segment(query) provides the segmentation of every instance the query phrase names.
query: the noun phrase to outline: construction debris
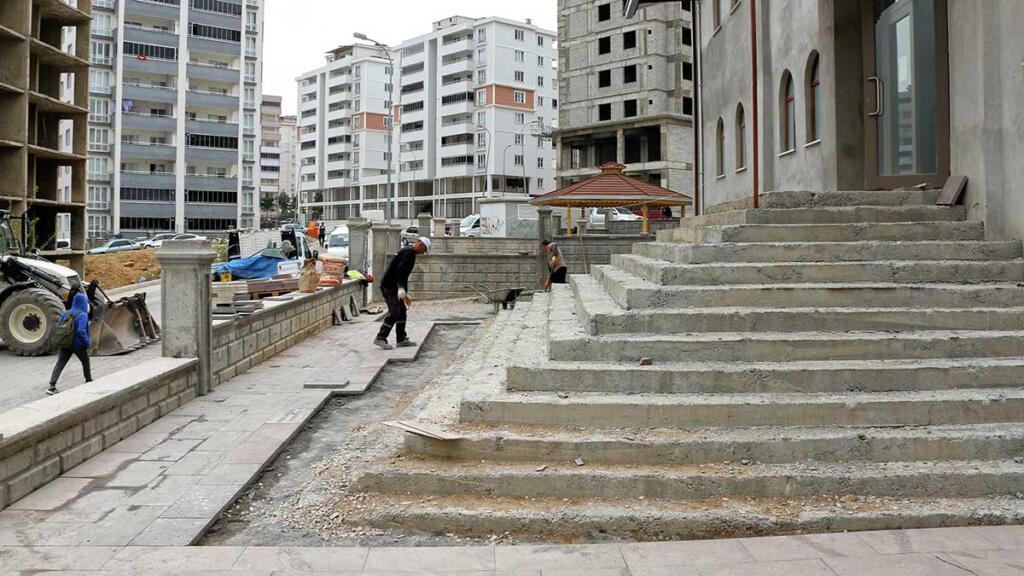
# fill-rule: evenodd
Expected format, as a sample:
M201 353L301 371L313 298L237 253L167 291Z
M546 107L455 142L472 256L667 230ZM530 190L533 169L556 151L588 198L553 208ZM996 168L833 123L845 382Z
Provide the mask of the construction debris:
M402 430L409 433L437 440L451 441L456 440L460 440L462 437L458 435L452 434L432 425L420 422L398 421L381 422L383 425Z

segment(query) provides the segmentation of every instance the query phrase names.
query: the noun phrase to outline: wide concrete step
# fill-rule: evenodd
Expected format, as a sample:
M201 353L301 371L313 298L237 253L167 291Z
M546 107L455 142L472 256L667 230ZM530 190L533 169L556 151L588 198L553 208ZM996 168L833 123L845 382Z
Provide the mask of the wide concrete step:
M571 394L567 399L552 393L504 393L489 395L466 395L459 404L461 422L496 425L535 425L600 428L663 428L793 426L913 426L1019 422L1024 420L1024 389L1012 387L991 389L901 392L862 392L815 394L785 393L706 394L696 395L632 395L587 393Z
M774 209L770 208L756 209L734 210L703 215L684 219L681 223L683 227L715 226L749 224L842 224L851 223L955 221L965 220L966 215L965 207L960 206L954 207L918 205L900 206L809 207Z
M831 224L753 224L729 226L710 226L694 228L683 228L671 231L676 241L703 243L786 242L848 242L871 241L919 241L952 240L975 241L984 239L984 225L980 222L939 222Z
M552 338L549 342L549 359L559 361L629 362L648 357L656 363L685 360L693 362L710 361L728 362L905 359L984 358L1019 356L1024 350L1024 331L915 331L911 332L766 332L670 334L624 334L603 336Z
M759 331L792 332L813 331L825 326L835 331L974 330L1024 330L1024 307L962 308L881 308L877 307L785 308L730 307L714 308L654 308L626 310L619 306L591 276L575 275L569 278L574 289L579 320L588 334L599 335L627 333L672 334L680 333L755 332Z
M548 361L528 362L507 367L507 389L516 392L533 392L633 394L739 394L762 393L824 393L914 391L1014 387L1024 382L1024 357L914 360L861 360L750 362L671 362L642 367L634 363Z
M1024 423L900 428L716 428L692 430L569 430L557 428L535 428L524 431L504 429L462 432L459 440L438 440L410 434L405 435L404 452L409 455L459 461L524 462L563 464L582 458L586 464L631 466L647 465L750 464L790 463L802 461L829 462L873 462L971 460L1012 460L1024 453Z
M1009 496L973 499L883 498L866 496L820 497L795 501L782 498L757 499L717 498L704 501L656 501L634 497L623 500L599 500L574 496L566 498L504 498L466 495L432 498L425 502L402 495L371 495L373 506L367 508L366 522L382 529L415 529L430 533L486 538L505 533L518 540L606 542L610 539L634 541L687 540L791 534L987 525L1011 525L1024 523L1024 502Z
M595 278L619 306L629 309L659 308L754 307L777 308L836 307L913 308L968 308L1017 307L1024 306L1024 287L1016 283L999 283L971 285L942 283L916 284L883 282L873 283L853 283L747 284L704 286L662 286L611 266L594 266L592 272Z
M618 254L611 257L612 265L660 285L687 285L691 286L733 284L768 284L885 282L896 283L965 283L1018 282L1024 280L1024 260L990 261L884 261L827 263L821 262L724 263L716 264L676 264L632 254Z
M761 209L795 209L815 207L884 206L910 206L925 205L932 206L936 204L940 190L895 190L889 191L778 191L765 192L759 195L759 205ZM707 207L706 212L712 213L753 208L751 198L748 197L738 201L727 203L722 203Z
M1009 495L1019 492L1024 481L1024 464L1008 460L980 460L848 463L724 464L700 466L577 466L570 462L549 465L542 473L531 463L449 462L440 470L436 461L406 459L383 470L367 472L357 480L358 489L367 491L404 494L499 496L511 498L537 496L565 498L701 500L725 497L765 498L772 497L799 498L856 494L861 496L968 498Z

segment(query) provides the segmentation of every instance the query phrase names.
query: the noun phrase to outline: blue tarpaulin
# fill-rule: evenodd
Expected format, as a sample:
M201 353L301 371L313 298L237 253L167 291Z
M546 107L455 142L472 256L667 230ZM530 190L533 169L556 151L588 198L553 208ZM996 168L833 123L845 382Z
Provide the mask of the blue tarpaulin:
M226 271L231 273L233 279L239 280L252 279L260 279L271 278L277 274L279 263L286 260L261 255L257 255L247 258L239 259L218 265L214 267L214 273L218 275Z

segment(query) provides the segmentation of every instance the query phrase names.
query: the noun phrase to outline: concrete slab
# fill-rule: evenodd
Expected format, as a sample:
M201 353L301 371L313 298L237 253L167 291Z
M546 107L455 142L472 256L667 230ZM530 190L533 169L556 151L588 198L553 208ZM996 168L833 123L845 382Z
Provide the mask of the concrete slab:
M62 478L57 479L8 507L9 510L43 510L50 511L60 508L77 497L93 480L86 478Z
M161 513L160 517L169 518L214 519L231 503L242 489L243 485L221 485L207 485L197 486L181 497L173 504Z
M676 565L681 566L712 566L738 563L753 562L754 558L739 541L714 540L706 541L625 544L620 547L623 556L630 570L642 570L650 568Z
M896 555L854 558L827 558L822 561L838 576L968 576L968 572L933 555L921 554Z
M314 572L362 572L370 550L366 548L306 548L284 547L247 547L231 569L237 571L263 570L280 571L290 571L303 573Z
M495 571L495 549L491 547L477 547L467 548L439 547L437 548L374 548L370 550L364 568L364 572L408 572L413 571L424 572Z
M208 519L164 518L157 518L151 523L131 541L130 545L135 546L189 546L195 543L199 536L206 528L209 523Z
M622 552L617 544L569 547L551 546L521 546L511 547L505 546L495 548L495 569L512 571L528 569L538 569L545 573L555 570L571 570L575 571L596 570L616 570L621 571L627 568Z

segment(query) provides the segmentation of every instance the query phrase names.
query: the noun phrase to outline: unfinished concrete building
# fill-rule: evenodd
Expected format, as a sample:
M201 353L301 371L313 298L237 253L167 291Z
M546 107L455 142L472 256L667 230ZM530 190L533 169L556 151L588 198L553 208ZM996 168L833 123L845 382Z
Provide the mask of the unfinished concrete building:
M626 174L681 192L692 188L692 90L693 68L690 56L692 41L689 3L665 3L645 7L643 19L624 18L621 3L584 0L559 0L560 123L556 138L558 145L558 185L563 186L600 173L599 166L610 161L626 165Z
M0 208L11 210L16 215L27 214L30 222L28 241L30 247L39 249L41 255L66 261L80 272L84 265L85 231L85 188L87 93L88 62L83 58L89 51L91 0L78 0L76 8L58 0L4 0L0 5ZM70 250L57 251L58 222L70 222ZM60 100L63 74L73 75L77 80L69 102ZM57 183L60 167L71 167L70 186L63 188ZM73 53L62 52L63 40L70 34L74 34ZM70 130L61 130L61 120L70 120Z

